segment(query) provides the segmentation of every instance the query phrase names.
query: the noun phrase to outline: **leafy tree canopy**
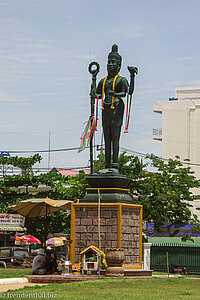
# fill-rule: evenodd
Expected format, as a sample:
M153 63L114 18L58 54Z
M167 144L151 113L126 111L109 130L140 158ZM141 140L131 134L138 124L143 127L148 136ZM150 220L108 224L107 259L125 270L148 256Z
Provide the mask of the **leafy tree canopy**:
M2 213L7 212L12 212L9 208L10 205L15 205L18 201L33 198L44 198L48 197L54 199L73 200L82 198L85 193L85 188L87 185L84 172L81 171L77 176L71 177L65 177L59 174L54 173L50 173L34 176L32 172L24 172L20 175L4 176L0 182L0 210ZM48 215L48 233L61 232L69 233L70 227L70 216L62 210L61 211ZM36 162L40 162L42 158L38 154L28 158L8 157L0 158L0 164L12 165L21 168L31 168ZM30 233L43 240L45 231L45 225L44 216L39 218L26 218L26 226ZM21 190L21 187L27 187Z
M132 179L130 183L130 194L137 197L137 203L143 205L143 220L149 222L153 222L156 230L159 231L161 226L170 223L177 227L198 222L197 217L191 213L192 200L199 199L199 195L192 194L192 188L199 188L200 184L194 175L189 166L181 163L179 157L165 161L152 154L147 156L149 163L156 171L154 172L147 172L147 168L148 164L143 165L138 157L122 153L119 157L119 171ZM19 201L30 198L43 198L48 197L54 199L64 199L72 200L84 198L85 193L85 189L88 185L86 179L87 175L81 171L78 176L68 177L61 176L60 174L50 173L34 176L29 172L20 175L6 176L0 181L0 212L8 212L8 206L15 204ZM48 231L52 233L55 232L69 232L70 228L70 216L64 212L61 211L54 214L48 214ZM44 217L39 218L26 218L26 225L29 229L29 233L36 235L38 238L43 239L45 230L44 225ZM12 164L19 167L23 165L31 168L35 163L41 160L41 156L37 155L32 157L21 160L18 158L0 158L0 163ZM100 154L94 164L94 168L95 172L104 168L105 156ZM19 192L19 186L26 186L27 188L24 192ZM41 189L40 186L45 186L49 188L48 190ZM31 188L37 188L35 191Z
M143 165L137 156L127 155L126 153L122 153L119 157L119 171L124 174L133 179L130 184L130 192L132 196L137 196L137 203L143 205L143 221L154 223L155 231L160 231L160 227L169 223L177 227L183 226L187 224L197 224L198 220L197 216L191 214L192 201L200 198L200 196L192 194L192 188L200 188L200 182L195 177L188 164L183 164L178 156L174 159L171 159L164 161L152 154L145 157L150 162L144 165ZM95 163L95 170L99 170L104 164L104 155L99 155L98 159ZM147 172L147 167L150 165L156 172Z
M198 223L198 219L196 215L191 214L192 201L200 198L199 195L193 195L192 189L200 187L200 182L196 178L188 165L183 164L178 156L174 159L170 159L165 161L152 154L145 157L150 160L151 166L157 169L156 171L147 173L143 171L139 176L139 180L132 184L132 192L135 191L138 198L138 204L143 204L143 216L145 221L149 222L153 222L156 230L160 232L160 227L169 223L177 227L183 226L187 224Z

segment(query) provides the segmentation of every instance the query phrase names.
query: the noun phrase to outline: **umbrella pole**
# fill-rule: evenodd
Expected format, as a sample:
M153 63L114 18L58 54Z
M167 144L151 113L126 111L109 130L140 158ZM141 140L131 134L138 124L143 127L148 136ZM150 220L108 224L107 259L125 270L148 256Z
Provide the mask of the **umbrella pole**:
M45 203L46 208L45 221L45 237L44 248L46 251L46 247L47 233L47 204Z

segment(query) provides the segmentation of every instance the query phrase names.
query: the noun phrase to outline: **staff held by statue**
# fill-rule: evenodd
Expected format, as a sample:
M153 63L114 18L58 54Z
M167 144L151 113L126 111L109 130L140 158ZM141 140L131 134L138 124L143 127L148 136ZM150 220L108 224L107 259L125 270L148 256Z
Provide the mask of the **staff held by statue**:
M91 120L91 129L93 125L92 123L96 121L97 123L97 115L95 121L94 114L95 103L96 93L96 78L98 73L100 69L100 67L98 63L94 61L90 63L88 68L89 72L92 76L91 90L90 92L91 116L92 117L94 117ZM93 137L94 133L93 133L90 140L90 171L92 175L93 173ZM93 127L96 127L96 123L95 126ZM94 129L95 131L95 128Z

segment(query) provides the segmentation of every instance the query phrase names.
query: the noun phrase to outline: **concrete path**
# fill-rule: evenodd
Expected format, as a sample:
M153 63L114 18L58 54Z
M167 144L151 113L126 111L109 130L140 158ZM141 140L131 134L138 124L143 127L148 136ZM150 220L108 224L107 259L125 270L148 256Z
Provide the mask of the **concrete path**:
M0 285L9 284L21 284L28 283L28 279L23 277L19 278L4 278L0 279Z
M27 278L3 278L5 279L0 279L0 293L6 292L6 291L10 290L14 290L22 288L25 286L30 286L41 285L45 285L43 284L29 283Z
M17 283L19 284L4 284L0 285L0 293L3 293L8 291L9 290L15 290L20 289L26 286L33 286L38 285L40 286L45 284L26 283L19 283L21 284Z
M183 275L178 275L180 274L174 275L170 274L169 276L167 275L152 275L152 277L161 278L169 278L167 277L172 278L176 278L183 277Z

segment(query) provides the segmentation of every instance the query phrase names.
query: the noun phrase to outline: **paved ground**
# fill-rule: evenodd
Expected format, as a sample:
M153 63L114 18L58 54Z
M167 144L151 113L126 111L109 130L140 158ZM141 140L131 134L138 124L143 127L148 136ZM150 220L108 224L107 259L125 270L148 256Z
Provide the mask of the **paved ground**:
M38 285L40 286L45 284L26 283L22 283L24 284L6 284L0 285L0 293L8 291L9 289L12 290L16 290L24 287L25 286L33 286Z
M178 274L176 275L172 274L174 275L170 274L169 276L167 275L152 275L152 277L162 278L166 278L170 277L171 278L175 278L182 277L182 275Z

